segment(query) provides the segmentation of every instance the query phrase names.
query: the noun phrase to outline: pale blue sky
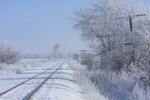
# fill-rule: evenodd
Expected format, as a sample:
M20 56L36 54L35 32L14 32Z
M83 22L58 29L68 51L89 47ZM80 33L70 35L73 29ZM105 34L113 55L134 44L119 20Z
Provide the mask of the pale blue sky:
M72 28L73 22L70 18L74 16L73 15L74 11L80 9L78 8L83 8L88 5L88 1L90 0L0 0L0 41L9 41L15 44L19 49L21 51L24 53L40 53L45 54L49 53L52 49L52 48L55 43L60 43L62 50L66 52L75 52L81 49L85 49L85 43L82 42L79 33Z
M55 43L60 43L62 49L66 52L75 52L79 50L84 48L84 44L80 39L79 33L72 28L73 22L70 18L74 16L73 15L74 11L87 5L87 0L0 0L0 41L9 41L15 44L19 49L21 51L24 53L41 53L45 54L50 52L52 48Z

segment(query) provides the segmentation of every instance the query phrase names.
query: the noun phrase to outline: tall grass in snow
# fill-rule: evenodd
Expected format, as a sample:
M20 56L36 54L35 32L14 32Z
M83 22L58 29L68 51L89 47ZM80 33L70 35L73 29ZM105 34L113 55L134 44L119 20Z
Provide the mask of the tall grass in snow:
M87 74L80 72L83 71L86 69L86 66L80 65L79 63L75 62L69 62L70 64L70 66L75 72L74 76L77 81L82 88L82 89L84 93L84 99L87 100L108 100L105 96L100 93L98 89L97 89L95 84L90 81L92 80L89 80Z
M2 63L4 64L0 64L0 75L3 76L1 75L6 75L19 74L23 72L23 68L26 67L25 64L18 64L20 63L12 64L8 64L10 65L6 64Z
M109 99L102 94L100 92L96 87L96 85L88 79L86 75L81 73L76 73L76 78L78 82L81 86L83 90L84 94L84 99L87 100L107 100Z
M144 72L135 70L134 73L122 71L119 73L112 71L101 70L93 71L81 70L83 71L80 71L76 72L76 78L83 89L85 93L85 100L150 100L150 89L148 85L149 84L145 85L145 83L142 79L141 81L141 77L145 77L148 75Z

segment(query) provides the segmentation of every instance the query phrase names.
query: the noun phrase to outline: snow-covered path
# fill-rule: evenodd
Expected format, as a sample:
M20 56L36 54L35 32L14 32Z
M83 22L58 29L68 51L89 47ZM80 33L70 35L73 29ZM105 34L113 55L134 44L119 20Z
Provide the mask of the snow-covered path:
M66 60L62 65L60 69L42 86L39 91L35 93L31 99L34 100L82 100L82 91L78 85L73 77L73 70L70 69L68 64ZM62 61L61 59L60 61L50 62L42 62L42 64L32 63L32 66L35 66L24 70L25 71L21 74L19 74L11 76L6 76L0 77L0 93L10 88L15 85L20 83L31 77L36 75L44 70L45 70L51 66L53 66L57 63L63 62ZM48 76L48 73L46 73L42 75L37 77L37 79L34 79L26 83L25 85L21 86L10 92L6 95L0 96L0 100L22 100L22 98L30 92L39 84L43 81L43 78ZM39 66L40 65L42 66Z

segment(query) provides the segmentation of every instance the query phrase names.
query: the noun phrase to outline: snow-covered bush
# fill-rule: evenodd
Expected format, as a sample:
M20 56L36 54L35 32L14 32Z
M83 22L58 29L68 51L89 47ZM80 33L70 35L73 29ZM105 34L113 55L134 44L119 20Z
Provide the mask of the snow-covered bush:
M0 63L12 64L17 62L19 59L19 51L16 49L17 48L10 43L2 42L0 44Z
M74 70L75 71L82 71L86 69L86 66L80 64L76 61L69 61L70 68Z
M148 74L150 73L146 72L145 71L138 68L134 67L136 65L130 65L129 67L133 69L130 69L130 72L127 72L126 69L122 69L119 73L115 71L101 70L96 70L90 71L82 68L86 68L85 66L80 64L77 62L70 62L70 66L75 72L74 76L79 84L80 84L82 88L85 95L85 100L150 100L150 83Z
M91 54L87 54L86 57L85 56L82 60L81 58L81 64L86 65L87 65L87 69L90 70L92 70L92 67L90 66L94 66L93 59L93 55Z
M76 72L74 77L75 77L78 83L78 85L79 83L82 88L84 95L84 100L109 100L104 94L100 93L96 86L93 82L92 83L90 79L89 81L87 74L79 72Z
M25 64L16 63L14 64L9 64L9 65L4 63L2 64L0 64L0 75L3 76L1 75L6 75L19 74L23 72L23 68L25 67Z
M146 87L143 83L143 80L141 80L141 77L145 77L148 75L145 72L138 69L133 69L135 70L131 71L135 73L131 73L123 71L122 71L118 74L117 72L113 71L100 70L94 71L89 71L85 70L80 72L76 72L75 76L78 82L82 87L85 93L85 96L86 100L150 100L150 88L147 84Z

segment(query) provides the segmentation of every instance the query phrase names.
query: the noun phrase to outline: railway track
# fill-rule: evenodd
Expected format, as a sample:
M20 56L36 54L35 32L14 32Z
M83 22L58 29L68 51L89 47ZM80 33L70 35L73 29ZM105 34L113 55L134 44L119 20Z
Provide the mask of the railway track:
M24 96L22 100L30 100L33 95L48 81L60 68L62 64L61 63L58 67L59 68L54 69L56 70L52 72L49 72L49 75L41 82L40 83L39 85L38 85L33 89L29 92L28 93L26 96ZM57 67L57 65L59 64L57 64L52 67L48 69L47 70L40 73L24 81L20 83L5 91L0 93L0 97L2 97L2 96L7 94L12 91L20 87L29 81L30 81L37 78L39 76L48 72L49 71L50 71L56 67Z
M61 65L53 72L40 84L29 93L21 100L30 100L31 97L44 85L56 72L60 69Z

